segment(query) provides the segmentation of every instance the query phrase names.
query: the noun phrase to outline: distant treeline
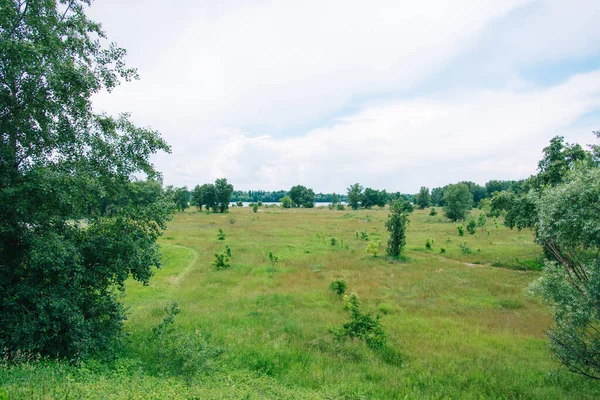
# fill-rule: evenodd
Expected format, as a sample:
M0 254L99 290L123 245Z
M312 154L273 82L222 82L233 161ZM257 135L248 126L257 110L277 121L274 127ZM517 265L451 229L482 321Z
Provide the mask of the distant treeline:
M240 201L245 202L259 202L257 201L279 203L282 198L286 196L289 196L290 192L285 190L275 191L254 190L246 191L235 191L234 189L231 199L232 202L236 202ZM316 193L314 199L314 201L318 203L323 202L332 202L334 193ZM347 195L338 194L339 201L346 202L347 200Z
M466 185L473 197L474 206L478 206L482 199L491 198L495 192L510 191L517 195L529 191L525 180L516 181L512 180L490 180L483 186L470 181L458 182ZM434 188L431 191L431 205L436 206L445 206L444 194L449 185L445 185L447 186ZM416 197L417 203L418 201L419 195L417 193Z

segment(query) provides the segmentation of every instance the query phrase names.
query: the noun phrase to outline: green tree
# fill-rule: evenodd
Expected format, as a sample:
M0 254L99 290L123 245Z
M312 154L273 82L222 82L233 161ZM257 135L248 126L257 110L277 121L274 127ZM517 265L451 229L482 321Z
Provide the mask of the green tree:
M437 206L444 206L444 199L443 201L445 188L438 188L440 187L432 189L431 194L431 199L432 205Z
M280 199L280 203L281 202L283 208L291 208L293 204L291 198L287 195Z
M550 347L560 361L572 371L594 379L600 379L600 214L597 209L600 202L600 169L579 164L573 171L561 176L562 183L544 190L540 197L534 199L537 205L536 240L551 255L546 262L541 278L532 286L532 290L553 306L555 326L548 334L550 341Z
M212 209L215 213L217 210L217 195L216 188L214 184L203 184L200 188L200 192L199 197L202 203L206 208L207 210Z
M444 193L444 200L445 204L444 209L446 216L453 221L465 219L468 211L472 208L473 202L473 197L467 185L463 183L448 185Z
M431 198L428 187L421 187L419 194L415 197L417 197L417 205L418 205L420 209L424 209L430 206L431 204Z
M202 191L200 186L196 185L190 194L190 204L193 206L197 207L197 211L201 211L203 206Z
M100 25L88 19L84 12L90 1L80 0L62 1L22 0L2 2L0 9L0 182L0 352L20 350L54 356L81 356L110 345L119 336L125 313L119 297L128 276L148 284L154 266L159 267L161 258L157 240L171 214L172 204L155 182L140 183L133 181L134 176L160 177L149 160L151 154L170 149L156 131L135 126L125 114L116 118L94 113L90 98L96 93L114 88L121 81L136 78L136 70L125 67L125 51L114 44L104 47L105 35Z
M401 254L402 250L406 244L406 227L409 222L408 213L406 210L404 202L400 199L398 199L392 204L386 225L390 235L386 251L389 256L393 257L397 257Z
M175 188L173 192L173 200L175 204L175 208L179 211L184 211L189 205L190 193L186 186L179 188Z
M301 207L310 208L314 207L315 203L315 194L313 190L301 185L296 185L290 189L288 197L289 196L292 201L293 207Z
M233 185L227 183L227 179L222 178L216 180L214 185L215 189L215 198L216 210L221 213L222 213L228 210L232 195L233 191Z
M363 187L359 183L355 183L348 188L348 204L351 208L355 210L359 208L363 200Z

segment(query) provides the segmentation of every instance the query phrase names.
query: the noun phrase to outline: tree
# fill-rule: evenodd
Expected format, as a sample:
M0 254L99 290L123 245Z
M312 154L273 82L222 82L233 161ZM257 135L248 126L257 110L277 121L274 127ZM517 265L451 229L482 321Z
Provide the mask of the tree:
M307 188L301 185L296 185L291 188L288 195L292 201L293 207L298 207L302 204L302 200L304 192L308 189Z
M173 192L173 199L175 206L178 211L184 211L189 205L190 193L186 186L179 188L175 188Z
M296 185L289 190L289 196L292 201L293 207L301 207L310 208L314 207L315 203L315 194L313 190L301 185Z
M465 219L468 210L472 209L473 201L473 197L467 185L463 183L448 185L444 193L444 200L445 204L444 209L447 217L453 221Z
M537 207L536 240L552 257L547 259L541 278L530 288L553 306L555 325L548 333L551 349L562 363L572 371L594 379L600 379L600 235L600 214L597 209L600 202L600 169L580 164L575 169L561 177L563 183L547 188L536 200Z
M348 204L351 208L355 210L359 208L363 200L363 187L359 183L355 183L348 188Z
M201 211L203 206L202 191L200 186L196 185L190 194L190 203L192 206L196 206L198 211Z
M280 199L280 203L281 202L283 208L291 208L293 204L291 198L287 195Z
M82 356L108 346L119 337L125 313L119 297L128 276L148 284L154 266L160 266L161 258L157 240L171 215L172 205L155 180L145 183L133 181L134 175L160 179L149 159L154 152L171 150L156 131L135 126L125 114L116 118L93 112L91 95L137 77L136 70L125 67L125 51L112 43L108 48L102 46L105 35L100 25L88 19L84 12L89 0L60 1L23 0L2 2L0 17L0 351L9 355L18 350L64 357Z
M421 187L419 194L417 196L417 205L418 205L420 209L424 209L430 206L431 204L431 198L428 187Z
M200 192L199 197L202 203L206 208L207 210L212 209L215 213L217 210L217 197L216 188L214 184L204 184L199 188Z
M443 200L445 188L438 188L440 187L432 189L431 194L431 199L432 205L437 206L443 206L445 205Z
M222 213L228 210L232 195L233 191L233 185L227 183L227 179L222 178L216 180L214 185L215 191L215 200L216 210L221 213Z
M406 210L404 202L400 199L399 199L394 202L390 208L390 213L386 223L386 227L390 234L386 251L389 256L393 257L397 257L401 254L402 250L406 244L406 226L409 222L408 213Z
M331 203L334 207L335 206L340 202L339 196L335 193L332 194Z

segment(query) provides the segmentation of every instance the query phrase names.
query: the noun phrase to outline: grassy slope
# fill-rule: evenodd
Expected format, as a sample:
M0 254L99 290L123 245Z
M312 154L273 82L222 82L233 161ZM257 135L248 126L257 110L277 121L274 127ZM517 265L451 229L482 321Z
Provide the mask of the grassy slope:
M488 223L487 231L459 238L455 226L440 216L430 218L424 210L412 214L404 260L396 263L384 258L387 210L343 211L265 208L254 214L250 208L233 208L229 214L179 213L161 240L166 267L159 271L148 288L131 281L125 300L132 310L127 326L132 338L114 363L89 362L79 367L43 362L0 369L0 385L12 395L32 397L119 398L401 398L599 398L600 387L561 369L545 347L544 331L552 324L549 308L525 296L525 289L540 273L495 267L490 264L515 267L539 256L541 250L532 243L531 232L516 232ZM183 310L176 318L177 330L193 332L225 350L210 370L186 381L174 374L155 371L148 363L148 332L164 317L163 307L176 299ZM348 319L342 300L327 289L330 281L342 277L360 297L365 311L384 314L381 320L391 347L402 355L402 361L388 354L374 353L358 341L337 342L328 331ZM214 253L223 250L226 243L233 251L232 269L216 272L211 264ZM374 258L364 252L367 243L355 234L365 230L371 240L382 241L381 256ZM272 269L267 255L270 250L279 257L279 263ZM473 252L464 255L457 245L465 240ZM426 237L434 238L433 251L424 250ZM218 227L228 234L224 242L216 239Z

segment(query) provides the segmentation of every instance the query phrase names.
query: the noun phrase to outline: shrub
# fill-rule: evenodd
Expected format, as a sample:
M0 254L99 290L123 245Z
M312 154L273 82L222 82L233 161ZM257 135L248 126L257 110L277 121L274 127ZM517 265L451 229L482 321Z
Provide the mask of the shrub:
M238 207L243 207L243 202L242 201L238 201L237 204Z
M446 253L446 249L445 247L441 247L440 250L440 254L444 254Z
M263 206L263 202L262 201L258 201L257 204L258 207L262 207Z
M337 239L335 238L331 238L330 241L331 246L336 246L337 242Z
M336 209L337 207L337 210L341 211L345 210L345 206L342 204L337 204Z
M373 257L377 257L377 256L379 252L379 246L381 245L370 240L365 250L365 252L366 252L373 255Z
M275 267L274 266L278 263L278 257L271 252L269 252L268 255L269 261L270 259L271 266Z
M219 228L217 236L218 240L225 240L226 236L226 235L222 229L220 228Z
M221 270L225 269L230 268L230 255L229 257L228 252L227 248L224 252L220 253L215 253L215 257L212 263L215 267L217 270ZM230 249L229 252L230 254Z
M477 223L474 218L473 220L472 218L468 221L467 226L467 230L469 233L470 234L475 234L476 232Z
M337 280L335 280L330 283L329 288L337 294L342 295L346 292L347 288L347 284L345 280L341 279Z
M487 223L487 219L485 215L486 214L480 213L478 217L477 226L479 226L483 231Z
M363 240L368 241L369 239L368 235L366 231L361 231L360 234L360 238Z
M379 321L380 317L378 316L374 318L369 314L363 314L360 310L360 306L358 296L354 293L344 297L346 307L350 312L350 321L344 323L340 329L334 332L338 338L343 338L350 337L365 341L368 347L373 350L381 349L385 346L387 339L382 327Z
M433 242L434 244L434 239L432 238L426 238L426 241L425 246L427 250L431 250L432 248Z
M182 378L189 384L193 378L201 372L209 372L215 360L223 353L223 349L211 345L198 332L192 333L179 332L174 328L175 317L181 311L176 301L165 307L165 316L159 324L152 328L152 333L148 339L147 349L154 353L151 367L162 373L169 373Z
M436 207L432 207L430 210L430 211L429 215L432 216L436 216L438 213L436 209L434 208Z
M468 254L472 253L472 250L467 246L467 242L466 241L457 245L461 250L462 253L464 254Z
M462 225L458 225L456 226L459 236L464 236L464 227Z
M254 204L252 208L254 213L256 213L258 210L259 206L258 204Z

